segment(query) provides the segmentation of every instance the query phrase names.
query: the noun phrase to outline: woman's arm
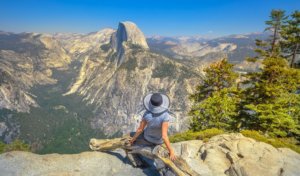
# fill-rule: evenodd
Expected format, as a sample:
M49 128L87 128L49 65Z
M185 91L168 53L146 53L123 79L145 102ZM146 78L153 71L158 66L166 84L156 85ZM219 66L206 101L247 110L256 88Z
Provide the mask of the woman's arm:
M137 138L143 131L147 124L147 121L143 119L140 123L140 124L134 136L131 138L130 143L133 144L133 143Z
M169 152L170 158L172 161L176 159L176 156L175 156L173 148L171 147L167 132L168 132L168 130L169 122L163 122L162 125L162 137L167 148Z

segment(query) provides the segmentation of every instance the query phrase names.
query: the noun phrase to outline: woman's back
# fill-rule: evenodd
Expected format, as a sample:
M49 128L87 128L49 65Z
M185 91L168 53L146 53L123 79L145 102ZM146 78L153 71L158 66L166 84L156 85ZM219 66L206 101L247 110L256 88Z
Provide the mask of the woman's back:
M158 114L154 114L150 112L146 112L143 116L143 118L147 123L147 125L144 131L144 138L148 141L157 144L161 144L163 143L162 134L162 124L163 122L167 122L171 119L170 118L168 111Z

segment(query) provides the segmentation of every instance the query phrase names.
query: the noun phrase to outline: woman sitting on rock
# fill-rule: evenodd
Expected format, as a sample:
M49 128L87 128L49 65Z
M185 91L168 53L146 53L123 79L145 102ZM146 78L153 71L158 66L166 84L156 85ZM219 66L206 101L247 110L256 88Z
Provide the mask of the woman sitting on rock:
M144 106L146 110L143 116L137 131L130 134L132 138L130 140L131 145L134 146L136 145L141 146L155 147L157 145L165 144L169 152L169 156L171 160L175 160L176 158L174 154L174 151L171 146L168 136L168 129L170 117L168 109L170 103L169 99L166 95L158 93L151 93L146 96L143 100ZM142 166L142 162L137 162L137 156L133 154L127 156L131 161L133 165L137 167Z

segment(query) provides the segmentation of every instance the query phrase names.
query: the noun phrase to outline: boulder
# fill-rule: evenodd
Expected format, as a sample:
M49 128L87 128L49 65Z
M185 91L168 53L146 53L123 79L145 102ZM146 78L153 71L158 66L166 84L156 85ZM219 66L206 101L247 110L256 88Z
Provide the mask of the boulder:
M231 176L257 176L261 175L266 176L295 176L300 175L299 165L300 167L300 155L292 150L285 148L281 148L277 149L270 145L265 143L256 141L253 139L245 137L242 134L236 133L225 134L212 137L206 144L199 140L181 142L173 144L176 154L183 157L194 171L198 172L202 176L228 175Z

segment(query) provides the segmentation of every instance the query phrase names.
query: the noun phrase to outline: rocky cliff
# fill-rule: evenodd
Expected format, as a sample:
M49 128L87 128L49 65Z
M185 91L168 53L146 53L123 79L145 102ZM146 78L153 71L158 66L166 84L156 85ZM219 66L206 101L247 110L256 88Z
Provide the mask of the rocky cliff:
M118 60L117 64L119 65L123 62L124 58L125 51L126 47L126 44L136 45L144 49L148 49L149 48L144 35L138 27L134 23L127 21L125 22L120 22L118 28L118 30L112 35L111 40L111 46L114 50L116 53Z
M34 99L35 96L28 91L33 85L55 84L56 80L52 78L52 73L53 69L67 69L68 65L71 61L71 59L64 49L60 46L59 42L48 35L29 33L13 34L15 33L1 33L0 34L0 109L4 108L24 112L29 112L31 106L39 106Z
M296 176L300 174L299 168L300 162L300 155L292 150L284 148L276 149L270 145L247 138L239 134L224 134L218 136L212 137L209 141L205 142L198 140L186 141L172 144L175 151L176 155L186 160L189 166L197 173L202 176L261 176ZM134 168L129 164L122 150L116 150L110 153L92 152L86 152L78 154L68 155L67 154L61 155L57 154L39 155L27 152L9 152L0 155L0 169L2 175L12 176L50 175L91 175L135 175L139 176L146 175L159 175L153 166L144 169Z

